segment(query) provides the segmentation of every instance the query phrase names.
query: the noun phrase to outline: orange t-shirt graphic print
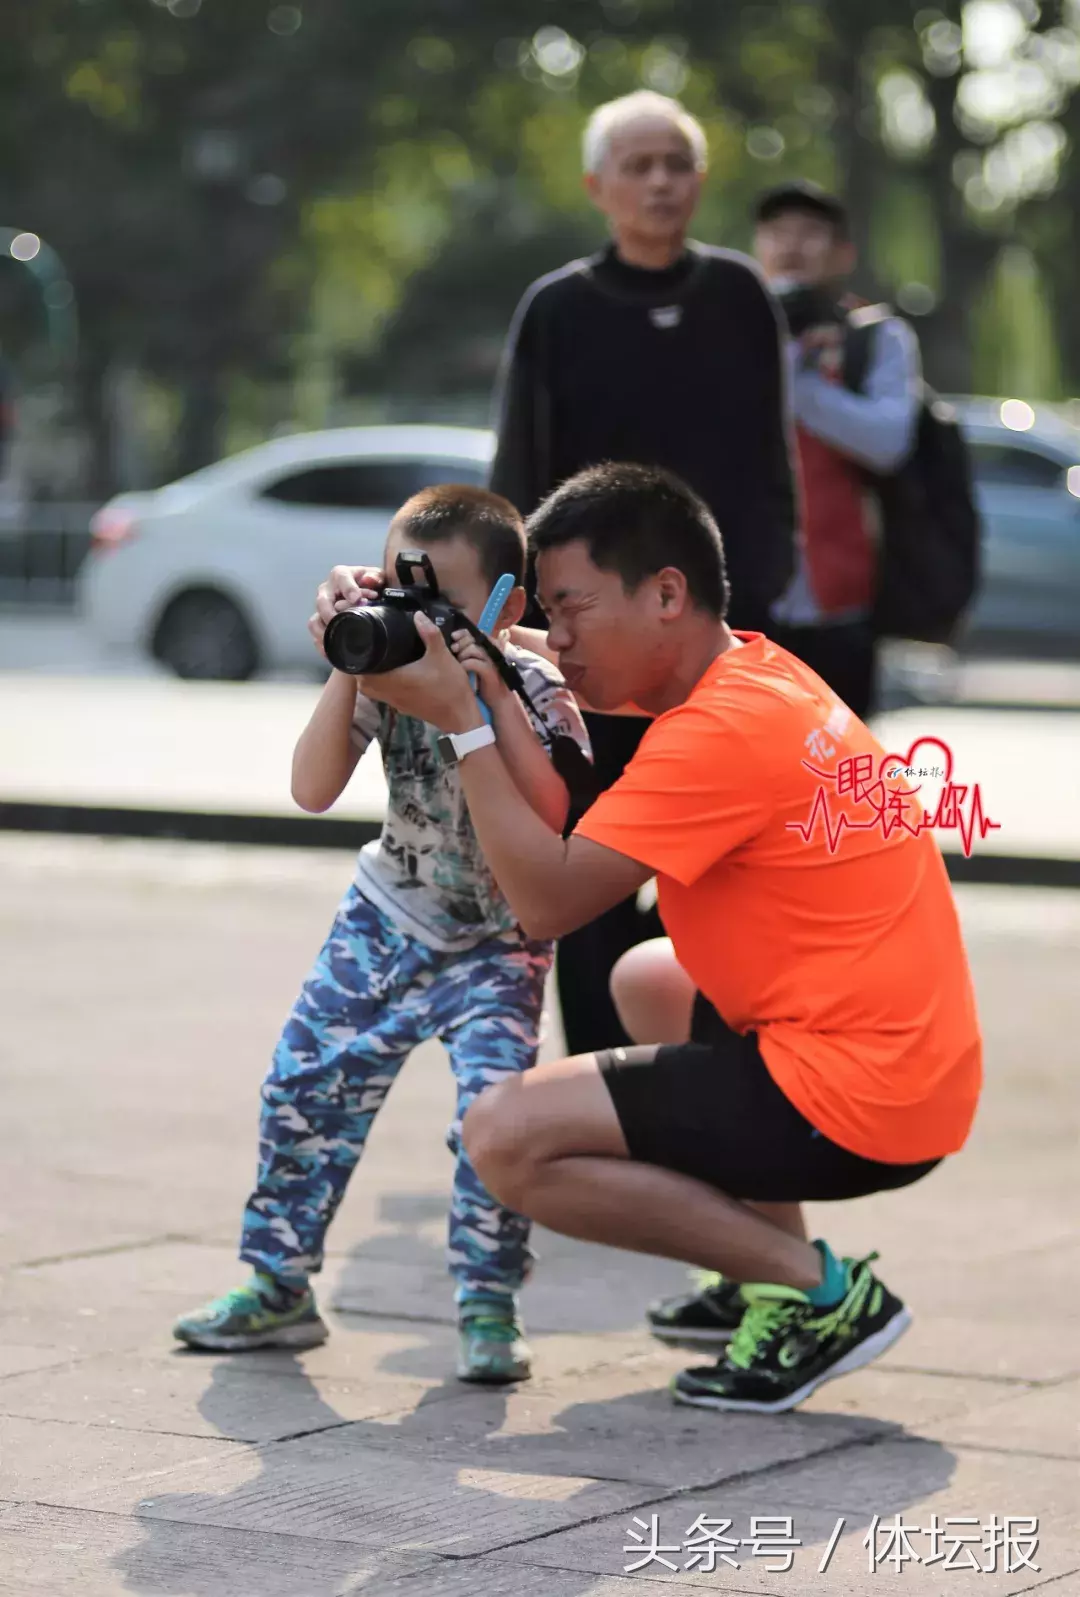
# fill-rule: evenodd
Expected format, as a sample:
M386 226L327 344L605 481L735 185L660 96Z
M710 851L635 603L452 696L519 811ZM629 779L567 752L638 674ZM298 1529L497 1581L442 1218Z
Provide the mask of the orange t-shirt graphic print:
M914 799L904 801L906 824L877 824L860 783L828 781L838 770L879 772L886 751L815 673L759 634L741 634L742 647L718 656L683 704L655 719L625 775L595 801L576 833L650 866L657 873L660 912L680 963L727 1023L740 1032L757 1031L762 1058L781 1090L817 1129L853 1153L888 1163L918 1162L955 1152L970 1130L981 1084L981 1041L967 961L945 866L930 830L918 831ZM833 826L806 824L824 787Z

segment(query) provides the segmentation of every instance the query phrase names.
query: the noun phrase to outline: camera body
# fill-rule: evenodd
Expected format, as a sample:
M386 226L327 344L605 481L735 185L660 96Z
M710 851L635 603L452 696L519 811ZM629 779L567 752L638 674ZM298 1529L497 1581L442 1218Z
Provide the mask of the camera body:
M383 674L420 659L426 651L414 622L415 613L422 611L434 624L447 633L469 624L459 611L440 595L438 581L427 552L403 550L396 559L397 586L385 586L377 602L356 607L333 616L326 628L322 645L327 659L334 668L350 675ZM418 570L422 580L414 580Z
M778 299L792 337L799 338L811 328L823 326L843 326L847 319L846 311L838 302L834 292L823 286L789 280L775 283L772 288Z

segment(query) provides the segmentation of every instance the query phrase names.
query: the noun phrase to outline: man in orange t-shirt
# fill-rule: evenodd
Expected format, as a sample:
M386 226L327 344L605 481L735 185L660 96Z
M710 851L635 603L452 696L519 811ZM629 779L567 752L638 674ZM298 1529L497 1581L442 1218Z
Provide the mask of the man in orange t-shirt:
M853 1197L914 1183L965 1142L981 1085L981 1043L967 963L944 865L900 766L811 670L759 634L733 634L724 621L728 591L720 535L705 505L679 480L652 468L610 464L583 472L559 488L531 518L540 600L550 619L547 641L574 692L601 713L629 705L656 717L621 780L600 796L565 842L528 807L490 737L467 738L458 754L461 786L488 862L520 921L533 936L562 936L657 876L660 913L671 940L630 951L612 981L624 1025L639 1044L551 1062L482 1094L464 1119L464 1144L480 1177L501 1202L562 1233L683 1260L722 1274L703 1344L729 1339L717 1364L683 1372L673 1385L678 1400L703 1406L773 1412L793 1407L820 1383L872 1360L907 1329L909 1312L869 1268L805 1237L800 1203ZM364 689L460 738L483 725L468 679L433 625L420 617L425 658L399 671L363 680ZM479 674L490 667L479 650L464 662Z

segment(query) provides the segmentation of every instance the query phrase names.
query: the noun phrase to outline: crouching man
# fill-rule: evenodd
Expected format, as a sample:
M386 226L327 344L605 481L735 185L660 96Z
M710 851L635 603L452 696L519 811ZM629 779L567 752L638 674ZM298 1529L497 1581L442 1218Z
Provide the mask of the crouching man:
M551 494L529 522L549 646L579 701L602 713L628 705L655 718L622 777L593 804L567 841L527 803L496 741L463 758L460 778L476 834L500 887L529 936L561 937L658 877L660 911L674 951L632 951L640 968L622 1012L643 1042L549 1062L483 1091L464 1117L464 1144L481 1179L501 1202L562 1234L689 1262L738 1284L740 1322L718 1363L676 1377L675 1398L698 1406L775 1412L793 1407L824 1381L868 1363L904 1333L911 1316L869 1266L805 1238L799 1203L850 1198L917 1182L966 1141L981 1085L981 1043L970 978L949 882L932 834L909 822L889 827L889 794L905 784L867 729L813 671L759 633L733 633L726 625L727 585L721 539L708 508L677 479L650 467L611 464L584 471ZM482 724L466 674L432 625L418 617L427 652L416 664L364 682L363 691L456 735ZM867 825L866 796L837 777L856 762L876 780L882 825ZM824 790L835 840L841 814L850 822L834 848L813 806Z

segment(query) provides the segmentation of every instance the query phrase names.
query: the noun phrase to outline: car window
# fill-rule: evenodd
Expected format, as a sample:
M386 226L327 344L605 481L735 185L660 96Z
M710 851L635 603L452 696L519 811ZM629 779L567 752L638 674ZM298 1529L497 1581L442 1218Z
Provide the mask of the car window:
M393 511L422 488L442 483L457 482L480 486L486 481L486 468L477 462L460 460L451 462L422 459L399 459L384 461L341 461L295 470L281 476L263 490L262 497L293 505Z
M981 486L1002 486L1044 488L1061 488L1065 486L1065 469L1059 461L1032 450L997 443L973 443L971 447L972 463L975 480Z

